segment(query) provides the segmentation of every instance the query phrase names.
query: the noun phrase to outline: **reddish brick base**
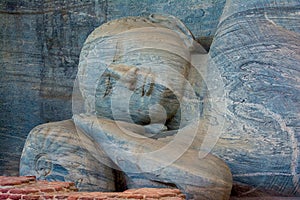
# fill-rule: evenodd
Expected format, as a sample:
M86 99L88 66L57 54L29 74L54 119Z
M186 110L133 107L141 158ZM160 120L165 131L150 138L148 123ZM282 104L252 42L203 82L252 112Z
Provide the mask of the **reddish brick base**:
M99 200L126 199L147 199L158 200L156 199L165 200L181 200L186 198L179 190L175 189L159 189L151 188L133 189L127 190L123 192L113 192L109 193L105 192L77 192L77 188L76 188L74 183L68 182L59 182L37 181L34 176L10 177L0 176L0 199L9 199L13 200L26 199L30 200L43 199L58 199L81 200L91 200L95 199Z

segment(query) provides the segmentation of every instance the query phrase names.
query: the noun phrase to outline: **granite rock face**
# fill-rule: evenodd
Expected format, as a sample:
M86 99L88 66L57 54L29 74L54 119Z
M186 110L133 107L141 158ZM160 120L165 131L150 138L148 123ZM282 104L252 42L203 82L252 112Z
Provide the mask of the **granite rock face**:
M198 40L208 48L211 42L213 36L216 30L219 20L219 18L222 13L224 5L227 0L200 0L192 1L170 0L145 0L141 1L135 0L108 0L108 7L107 12L108 20L118 19L118 18L126 16L147 16L153 13L162 14L167 14L175 16L179 19L189 28L196 38Z
M12 0L8 1L1 1L0 6L1 25L0 42L1 54L0 52L1 78L1 102L0 106L1 116L0 124L1 128L0 141L0 174L10 175L14 175L18 173L19 160L25 140L30 130L35 126L42 123L66 119L72 117L71 106L71 98L74 79L76 75L79 55L81 47L89 32L97 26L105 21L105 16L98 13L105 13L102 6L95 5L95 2L84 2L72 3L68 1L17 1Z
M38 124L67 119L72 116L71 107L71 97L73 84L77 71L80 50L86 38L92 30L103 23L120 17L142 15L146 16L152 13L167 13L175 15L185 23L194 33L199 40L212 37L216 29L225 1L209 1L199 0L190 2L162 0L158 1L148 1L128 0L124 1L104 0L86 0L82 1L50 0L33 1L29 0L2 0L0 4L0 67L0 95L0 110L1 114L0 129L0 174L14 175L18 173L19 158L26 138L30 130Z
M210 57L207 74L210 78L214 68L219 74L217 78L223 81L224 100L227 106L222 113L226 117L221 136L213 151L227 162L233 173L234 182L250 185L257 189L271 190L286 195L299 195L299 156L300 90L300 28L300 5L298 0L286 2L286 1L277 0L275 1L230 1L226 4L219 26L209 53Z

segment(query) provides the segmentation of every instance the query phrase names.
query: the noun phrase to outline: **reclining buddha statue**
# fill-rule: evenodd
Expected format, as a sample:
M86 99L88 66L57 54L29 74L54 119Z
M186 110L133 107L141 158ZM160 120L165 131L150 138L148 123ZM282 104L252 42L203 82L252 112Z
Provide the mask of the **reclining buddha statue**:
M22 155L21 174L27 174L36 175L39 179L74 181L80 190L90 190L115 191L123 188L164 187L178 188L184 192L189 199L229 199L232 185L232 178L231 173L224 161L208 152L200 149L209 128L208 122L213 122L209 117L205 117L206 110L211 108L208 91L203 76L207 53L201 45L195 41L192 34L179 20L172 16L152 14L148 17L129 17L116 20L104 24L92 32L87 39L82 49L73 94L73 119L60 122L44 124L39 126L32 130L28 138Z
M41 179L74 181L81 190L91 190L114 191L126 188L155 187L174 187L184 192L188 199L228 199L232 188L232 195L247 196L264 194L276 196L300 196L299 183L299 112L299 102L300 31L299 0L256 0L250 1L236 0L226 2L218 27L208 53L195 40L190 32L181 21L171 16L154 14L147 17L130 17L111 21L94 30L87 39L82 49L73 94L73 119L64 121L40 125L32 130L26 142L21 160L20 175L35 175Z

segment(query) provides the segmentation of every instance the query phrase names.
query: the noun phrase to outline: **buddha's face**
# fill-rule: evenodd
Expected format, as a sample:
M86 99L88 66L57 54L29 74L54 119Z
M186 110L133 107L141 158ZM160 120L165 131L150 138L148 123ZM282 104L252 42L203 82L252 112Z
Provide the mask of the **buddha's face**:
M151 71L151 68L143 67L130 66L122 64L111 64L102 75L99 82L96 93L96 110L97 116L99 116L121 121L132 122L136 124L145 125L152 123L156 123L167 124L174 116L177 112L180 106L177 97L166 85L157 80L159 78L156 73Z
M89 113L95 113L99 117L109 118L109 119L134 123L139 125L158 124L165 124L170 130L178 129L181 123L181 119L187 121L194 117L190 113L193 109L196 110L194 105L197 100L191 98L192 88L186 90L189 81L191 68L190 60L190 48L192 43L190 37L185 35L172 24L166 25L161 23L142 20L141 24L133 20L123 20L115 23L117 24L121 23L123 28L116 32L111 32L115 27L108 24L97 31L87 41L81 55L82 60L79 68L80 76L79 85L84 101L85 110ZM184 109L188 111L183 118L180 112ZM185 105L181 106L182 99L185 99ZM193 99L188 103L186 99Z

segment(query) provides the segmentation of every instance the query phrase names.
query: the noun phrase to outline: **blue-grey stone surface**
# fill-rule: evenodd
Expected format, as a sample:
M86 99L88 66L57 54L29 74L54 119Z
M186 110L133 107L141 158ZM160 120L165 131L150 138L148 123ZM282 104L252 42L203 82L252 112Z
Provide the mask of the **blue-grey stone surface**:
M43 123L71 118L71 97L73 84L77 71L80 50L88 34L96 27L109 20L127 16L146 15L153 13L167 13L172 14L182 20L198 39L205 38L210 38L214 35L225 1L204 0L188 1L171 0L149 1L128 0L124 1L104 0L88 0L78 1L56 0L1 0L0 5L0 105L0 174L11 175L16 175L18 171L19 160L25 140L30 130L37 125Z
M142 125L155 124L162 124L172 130L177 129L197 117L196 111L199 100L192 89L186 86L188 81L193 85L201 86L202 80L200 76L191 80L189 75L193 69L189 61L191 56L190 48L203 54L207 54L205 50L190 37L190 33L182 23L178 19L168 15L159 15L155 14L150 17L133 17L122 19L114 20L101 26L93 31L86 41L81 52L77 75L79 84L79 89L84 100L84 105L86 113L95 113L100 117L123 121L130 122Z
M299 195L299 99L300 93L299 89L300 21L299 16L300 0L228 1L218 29L216 29L225 1L111 1L88 0L84 1L53 1L5 0L0 2L0 81L0 113L0 174L12 175L17 174L20 155L27 135L35 125L47 122L71 118L71 98L73 83L76 74L80 49L88 34L96 27L109 20L130 15L147 15L152 12L173 14L183 21L197 38L213 36L217 30L211 50L209 54L211 58L207 74L210 79L211 70L218 69L219 76L213 78L223 80L227 105L224 110L226 121L219 141L212 152L222 157L229 165L233 173L234 180L239 183L248 184L256 188L269 189L285 195Z
M80 51L82 44L91 30L100 24L105 21L104 8L91 1L80 2L58 1L1 1L0 6L0 50L1 97L0 112L1 112L0 125L1 129L0 136L0 173L7 175L14 175L18 173L18 165L21 153L26 137L31 129L36 125L50 121L62 120L71 117L71 98L73 83L77 70L77 65Z
M98 158L108 159L104 152L96 149L92 141L82 133L80 129L76 128L72 120L64 120L62 121L43 124L36 127L31 131L27 139L22 153L20 165L20 175L24 176L28 175L35 176L40 180L74 182L79 190L84 191L115 191L116 171L100 162Z
M286 195L300 195L299 183L300 167L299 157L300 153L299 146L300 126L300 30L300 2L296 0L284 1L279 0L251 1L228 1L225 7L225 11L222 17L212 45L209 54L211 58L208 67L208 78L212 71L217 69L219 74L217 78L223 81L224 93L227 105L223 114L226 118L220 139L215 147L214 152L226 161L230 167L235 182L250 185L257 189L271 190Z
M108 157L126 174L127 178L126 183L128 188L157 187L173 187L178 188L187 195L187 199L205 199L212 200L217 199L228 200L229 198L232 186L232 176L228 167L224 161L210 154L202 159L198 159L198 151L194 149L186 149L181 155L177 157L178 152L186 147L186 141L190 134L179 134L175 136L180 138L178 143L174 142L177 138L166 138L156 139L145 137L141 138L135 136L134 130L140 130L142 126L130 123L101 118L91 115L81 114L79 115L74 115L73 119L76 126L81 129L84 134L89 137L94 145L101 147ZM108 163L99 155L97 159L104 163ZM190 133L195 126L191 126L187 131ZM87 150L93 145L85 145ZM176 158L173 161L172 157Z
M169 14L175 16L182 21L192 32L196 38L203 37L209 37L213 36L216 30L219 20L221 14L226 0L197 0L193 1L171 0L145 0L141 1L133 0L108 0L107 14L109 20L115 19L126 16L147 16L153 13L160 13Z

